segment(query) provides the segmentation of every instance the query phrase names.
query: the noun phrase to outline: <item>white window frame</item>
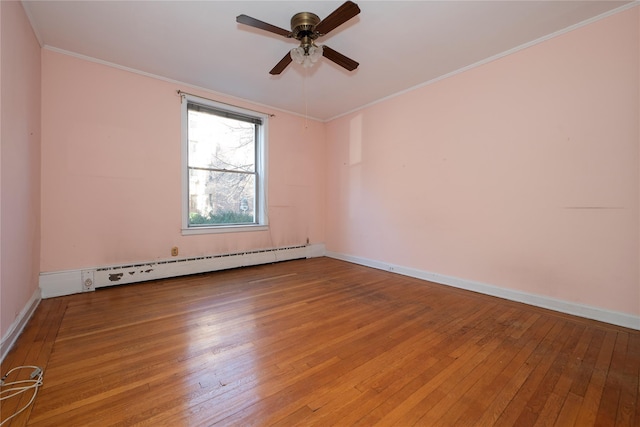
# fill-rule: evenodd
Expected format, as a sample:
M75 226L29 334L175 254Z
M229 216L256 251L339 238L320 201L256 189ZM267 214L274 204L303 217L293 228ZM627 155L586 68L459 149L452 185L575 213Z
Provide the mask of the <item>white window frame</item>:
M268 123L269 115L238 107L183 93L181 103L181 126L182 141L181 152L182 174L182 235L254 231L261 231L268 230L267 199L268 178L267 163ZM188 114L187 105L190 102L261 119L262 123L259 128L256 144L256 205L256 223L249 224L215 225L200 226L195 227L189 225L190 202L189 197L189 179L188 156L189 145L188 136Z

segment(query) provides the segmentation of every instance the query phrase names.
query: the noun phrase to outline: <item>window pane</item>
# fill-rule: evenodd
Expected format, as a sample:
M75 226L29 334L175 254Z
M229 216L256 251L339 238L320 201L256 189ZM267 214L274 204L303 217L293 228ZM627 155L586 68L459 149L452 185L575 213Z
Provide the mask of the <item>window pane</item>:
M188 121L189 125L188 132L189 145L188 150L188 159L189 167L195 167L254 172L255 168L255 145L256 125L243 121L218 116L212 114L194 111L188 111Z
M182 149L184 154L183 165L183 234L197 234L235 231L234 225L242 227L242 231L264 229L268 222L266 207L266 191L264 187L266 176L264 153L266 152L268 115L197 97L184 93L181 107L183 123ZM255 228L250 225L261 226Z
M255 212L255 185L256 175L247 173L220 172L195 169L189 169L189 198L190 202L189 217L189 225L234 224L241 224L256 223Z

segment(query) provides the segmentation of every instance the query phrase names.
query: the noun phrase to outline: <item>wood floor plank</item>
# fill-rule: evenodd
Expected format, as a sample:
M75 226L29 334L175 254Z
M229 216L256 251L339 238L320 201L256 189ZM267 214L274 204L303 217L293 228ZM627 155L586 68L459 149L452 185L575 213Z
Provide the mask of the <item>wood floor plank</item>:
M570 389L580 361L587 349L591 337L588 332L586 327L579 328L574 332L581 334L575 346L568 346L565 354L566 362L553 389L538 396L545 401L544 406L539 411L535 426L551 426L556 425L564 403L568 397Z
M436 425L446 426L451 425L468 425L473 424L485 414L487 415L484 421L493 423L512 399L513 391L508 388L508 384L515 378L518 371L533 352L538 344L536 339L521 339L522 335L518 334L519 338L515 340L512 334L513 343L505 342L505 346L511 351L502 357L496 358L496 364L492 369L484 373L482 377L451 409L447 415L437 421ZM532 316L537 320L529 325L536 334L548 330L545 326L546 319L536 316ZM496 415L491 419L490 414ZM475 397L469 400L470 395Z
M529 348L523 355L527 356L523 363L515 365L511 369L516 369L506 385L496 396L491 404L478 418L479 425L505 425L509 423L504 421L506 414L511 411L510 417L516 418L526 403L531 389L524 386L529 382L536 382L535 372L543 365L541 370L545 370L543 362L548 351L548 343L553 341L559 336L562 326L562 322L555 318L547 318L541 326L530 339ZM519 403L514 406L514 401Z
M515 310L510 309L501 315L495 317L495 324L487 338L491 341L479 342L481 349L474 358L478 363L468 363L449 378L421 401L416 408L403 416L396 424L401 425L411 425L415 424L426 425L433 425L446 423L447 418L451 413L451 407L458 401L465 398L468 392L488 370L490 370L509 353L513 351L512 343L508 343L512 332L516 328L514 321ZM488 344L495 342L495 346Z
M429 388L445 380L443 371L454 372L470 358L475 355L479 347L477 343L488 335L489 330L481 328L476 329L461 327L456 332L446 336L441 343L428 350L431 354L438 355L437 362L413 377L409 377L409 381L391 395L382 401L378 401L378 405L357 421L357 425L372 425L376 423L394 422L402 416L404 412L417 403L421 394L429 392ZM467 348L466 353L459 354L459 347ZM479 325L486 321L484 319L479 321ZM407 401L413 398L413 402ZM388 421L382 421L385 417Z
M576 421L582 402L583 398L574 394L575 393L570 392L562 404L562 407L554 425L558 427L572 426L576 426Z
M546 373L531 396L522 412L516 421L516 424L524 426L536 424L540 416L544 414L550 418L547 420L542 420L543 424L553 424L555 417L551 417L549 413L543 413L543 409L549 398L552 397L557 384L568 364L570 356L572 355L579 341L583 328L579 325L571 325L572 329L567 330L566 335L567 339L563 344L562 348L554 358Z
M594 366L592 373L576 422L577 425L594 425L598 414L598 410L604 389L607 373L609 370L614 347L617 335L616 331L607 331Z
M636 334L629 334L627 350L624 366L621 375L622 379L621 384L621 391L616 418L616 426L622 426L627 427L636 425L640 425L640 335Z
M600 425L637 426L640 421L640 332L486 296L327 258L313 258L109 288L42 301L14 347L2 364L2 372L14 365L37 364L45 368L44 381L34 405L6 426L253 426L352 426L390 425L465 426L581 426ZM0 419L6 419L19 403L2 403Z
M263 420L266 416L269 420L284 417L295 408L303 406L310 408L314 414L322 408L321 414L328 412L333 413L347 403L357 398L362 394L356 386L361 379L370 377L378 372L381 367L391 363L407 351L405 346L409 340L414 341L421 339L421 334L415 332L419 322L419 318L405 320L394 329L386 327L386 338L377 342L369 337L362 340L359 347L351 343L351 349L348 355L344 353L336 353L341 360L351 364L352 368L343 375L303 396L279 410L272 406L269 407L268 415L253 414ZM321 416L315 416L313 420L318 421ZM369 350L370 347L375 347L374 351Z
M329 345L318 351L319 360L329 360L336 357L341 361L329 372L316 373L311 379L307 378L302 382L298 381L282 389L274 389L264 393L260 407L248 407L240 417L240 419L248 418L265 420L269 423L272 415L282 408L291 405L296 406L296 397L302 394L308 395L318 389L323 387L339 378L343 379L346 375L359 367L367 359L387 350L392 346L393 341L384 336L373 332L374 328L383 328L388 331L393 331L399 328L404 328L406 323L406 315L417 308L409 307L402 310L395 311L388 316L376 319L368 325L357 330L357 334L346 334L351 338L347 341L344 340L337 345ZM239 422L237 416L225 419L226 423L233 424ZM307 390L309 380L315 384L312 390ZM315 362L309 366L316 366Z
M549 378L549 373L555 359L560 352L569 336L574 326L569 323L561 320L552 331L557 333L547 335L536 350L535 354L540 360L536 363L536 367L532 370L518 392L510 402L498 419L495 425L516 425L521 422L523 426L533 425L536 420L536 416L527 406L535 397L535 393L544 382L545 378Z
M627 333L622 332L618 332L616 338L609 368L606 377L598 411L595 421L595 426L608 426L615 425L621 390L624 380L622 377L624 370L624 364L626 357L629 337Z

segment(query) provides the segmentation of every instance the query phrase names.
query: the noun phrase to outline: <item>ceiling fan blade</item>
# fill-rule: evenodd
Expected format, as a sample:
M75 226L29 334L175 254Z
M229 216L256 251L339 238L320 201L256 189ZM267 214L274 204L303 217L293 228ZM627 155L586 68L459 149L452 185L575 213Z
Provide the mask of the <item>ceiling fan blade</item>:
M323 56L349 71L355 70L359 65L359 63L355 61L332 49L326 45L323 45Z
M347 1L325 18L316 26L316 30L320 35L324 35L346 22L360 13L360 8L356 4L351 1Z
M291 32L282 28L278 27L256 19L243 14L236 17L236 21L239 23L254 27L263 30L270 32L287 37L291 37Z
M272 75L279 75L292 61L291 55L288 51L287 53L276 65L269 73Z

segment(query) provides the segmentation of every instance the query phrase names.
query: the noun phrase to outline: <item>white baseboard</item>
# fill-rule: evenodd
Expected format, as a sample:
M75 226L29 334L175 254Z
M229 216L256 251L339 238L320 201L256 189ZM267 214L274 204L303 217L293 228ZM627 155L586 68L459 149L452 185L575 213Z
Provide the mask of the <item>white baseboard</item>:
M39 284L41 291L41 295L43 299L73 294L83 292L83 288L81 279L82 275L81 270L67 270L69 271L48 272L40 273Z
M2 362L23 330L29 320L35 311L41 300L41 293L39 288L37 288L29 300L20 312L6 333L2 338L0 342L0 362Z
M499 287L487 284L396 265L344 254L327 251L325 256L346 261L365 266L388 271L415 278L484 294L564 313L638 330L640 330L640 316L631 315L553 298Z
M302 258L310 258L323 256L325 251L324 243L299 246L249 251L238 253L219 255L203 256L191 258L176 258L114 266L89 267L84 269L40 273L40 286L42 298L50 298L94 290L100 287L133 283L214 271L247 266L257 265Z

